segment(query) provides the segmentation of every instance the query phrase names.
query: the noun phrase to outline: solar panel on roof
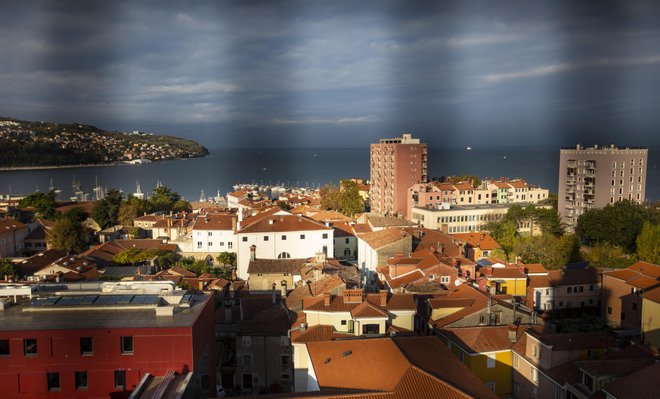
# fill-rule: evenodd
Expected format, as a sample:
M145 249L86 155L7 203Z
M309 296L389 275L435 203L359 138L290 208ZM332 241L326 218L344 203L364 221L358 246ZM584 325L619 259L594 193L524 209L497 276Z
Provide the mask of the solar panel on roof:
M82 304L87 305L94 304L97 299L100 296L96 295L89 295L85 296L81 296L79 301L78 304Z
M33 300L30 305L35 307L40 306L52 306L61 298L59 297L50 297L48 298L41 298Z
M479 266L484 267L491 266L493 263L486 259L481 259L476 262Z
M117 300L116 304L127 304L131 303L134 297L134 295L121 295Z
M133 304L143 305L150 304L156 304L158 300L158 296L156 295L136 295L132 301L130 302Z

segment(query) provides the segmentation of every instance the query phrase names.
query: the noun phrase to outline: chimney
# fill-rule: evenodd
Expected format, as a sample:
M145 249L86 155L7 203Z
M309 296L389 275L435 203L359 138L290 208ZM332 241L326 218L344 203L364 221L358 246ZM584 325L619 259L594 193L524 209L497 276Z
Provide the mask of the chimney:
M436 252L436 247L432 246L430 248L429 246L429 251L431 254L435 254Z
M331 296L330 292L326 292L325 294L324 292L324 305L325 307L329 307L331 302Z
M388 292L385 290L383 290L379 292L380 306L382 307L386 307L387 305L387 300Z
M514 324L510 324L508 327L508 336L509 340L513 343L517 342L517 326Z
M250 260L252 261L256 260L256 245L251 245L250 248Z
M232 231L236 232L237 230L237 219L233 217L231 218L232 222Z
M201 290L199 291L204 290L204 281L203 279L199 279L198 282L198 289Z

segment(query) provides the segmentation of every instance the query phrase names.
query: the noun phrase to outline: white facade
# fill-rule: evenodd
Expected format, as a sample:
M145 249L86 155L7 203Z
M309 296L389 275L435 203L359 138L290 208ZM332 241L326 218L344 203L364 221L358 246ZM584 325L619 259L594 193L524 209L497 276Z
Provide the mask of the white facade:
M551 310L571 308L593 307L600 306L600 284L576 284L572 285L565 285L554 287L535 287L532 294L534 310Z
M358 236L357 241L358 265L361 269L363 266L367 269L375 273L378 265L378 255L377 251L370 246L367 242L363 240Z
M225 252L236 253L238 252L237 247L236 237L233 230L201 230L194 229L192 236L192 252L199 253L218 253Z
M251 255L250 248L253 244L256 248L256 258L263 259L294 258L311 258L315 256L317 252L325 251L327 256L334 254L333 230L319 226L319 230L286 231L270 232L238 232L236 236L238 249L237 262L238 268L237 272L239 277L243 279L247 279L248 275L247 271Z
M334 257L337 259L355 259L357 256L357 238L354 236L343 236L339 237L334 237Z

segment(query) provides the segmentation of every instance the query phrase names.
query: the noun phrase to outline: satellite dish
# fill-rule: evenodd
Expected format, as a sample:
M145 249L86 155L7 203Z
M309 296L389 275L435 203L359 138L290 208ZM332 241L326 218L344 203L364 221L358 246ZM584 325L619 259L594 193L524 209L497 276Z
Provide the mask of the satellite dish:
M459 286L463 284L464 282L465 284L465 280L458 278L454 281L454 285L457 286Z

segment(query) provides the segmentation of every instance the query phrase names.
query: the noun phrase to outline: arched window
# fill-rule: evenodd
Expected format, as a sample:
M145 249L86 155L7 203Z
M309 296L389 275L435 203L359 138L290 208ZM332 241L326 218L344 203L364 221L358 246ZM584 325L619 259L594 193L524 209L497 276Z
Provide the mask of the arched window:
M278 259L287 259L291 258L290 254L287 252L283 252L278 255Z

